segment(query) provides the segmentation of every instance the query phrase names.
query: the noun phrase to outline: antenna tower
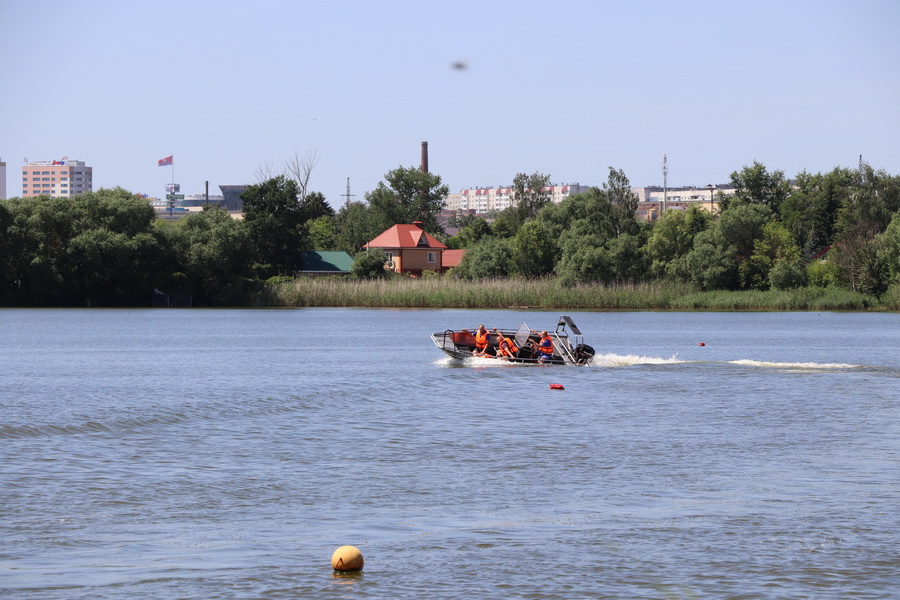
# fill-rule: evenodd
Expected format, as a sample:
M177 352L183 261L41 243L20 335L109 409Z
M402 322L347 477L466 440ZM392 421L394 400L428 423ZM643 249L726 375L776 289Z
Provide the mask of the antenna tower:
M665 212L667 208L667 190L668 192L667 183L667 176L668 172L667 161L667 157L664 152L663 159L662 168L662 172L664 180L664 191L662 212Z
M350 179L348 176L346 187L346 193L341 195L341 197L345 198L345 202L344 206L349 206L352 197L356 196L350 193Z

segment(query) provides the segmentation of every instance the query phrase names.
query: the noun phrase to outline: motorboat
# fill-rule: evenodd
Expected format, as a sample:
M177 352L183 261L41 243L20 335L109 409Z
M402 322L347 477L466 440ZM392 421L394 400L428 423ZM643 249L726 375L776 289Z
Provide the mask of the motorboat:
M581 332L569 316L561 315L555 329L533 329L524 323L515 328L485 328L489 334L489 342L483 353L476 351L476 333L478 328L449 329L431 334L433 343L450 357L463 360L473 358L490 358L520 363L545 363L563 365L586 365L590 363L595 353L593 348L585 343ZM548 334L553 344L553 356L549 360L536 350L544 331ZM515 352L511 355L500 351L499 344L506 337L514 342Z

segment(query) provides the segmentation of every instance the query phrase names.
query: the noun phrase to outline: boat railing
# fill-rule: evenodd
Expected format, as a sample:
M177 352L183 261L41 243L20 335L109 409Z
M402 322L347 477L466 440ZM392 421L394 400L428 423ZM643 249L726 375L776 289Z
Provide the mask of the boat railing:
M560 331L557 331L552 334L555 340L555 348L558 348L560 356L568 363L575 363L576 361L574 356L567 335L566 337L560 336Z

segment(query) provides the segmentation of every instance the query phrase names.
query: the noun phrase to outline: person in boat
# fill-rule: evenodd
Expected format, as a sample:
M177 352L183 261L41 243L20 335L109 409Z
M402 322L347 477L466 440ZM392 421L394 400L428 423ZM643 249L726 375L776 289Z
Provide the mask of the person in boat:
M490 333L486 330L484 325L480 324L475 334L475 349L473 352L473 356L483 356L487 355L487 350L490 343Z
M515 344L514 340L506 336L499 335L499 341L497 351L497 356L502 359L509 360L516 358L517 356L518 349Z
M554 347L552 339L547 331L541 331L541 338L537 345L537 357L539 363L550 362L553 360Z

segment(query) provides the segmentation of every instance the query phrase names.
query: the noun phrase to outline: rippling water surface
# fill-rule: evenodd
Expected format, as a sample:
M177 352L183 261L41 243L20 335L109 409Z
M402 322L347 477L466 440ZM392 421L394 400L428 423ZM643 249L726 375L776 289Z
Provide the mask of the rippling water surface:
M900 314L774 313L570 313L598 354L592 367L517 366L486 359L458 363L445 357L427 338L432 331L478 325L554 327L558 312L312 309L300 310L0 310L0 597L19 598L577 598L897 598L900 580ZM330 568L331 552L344 543L359 547L367 562L361 574L337 577Z

